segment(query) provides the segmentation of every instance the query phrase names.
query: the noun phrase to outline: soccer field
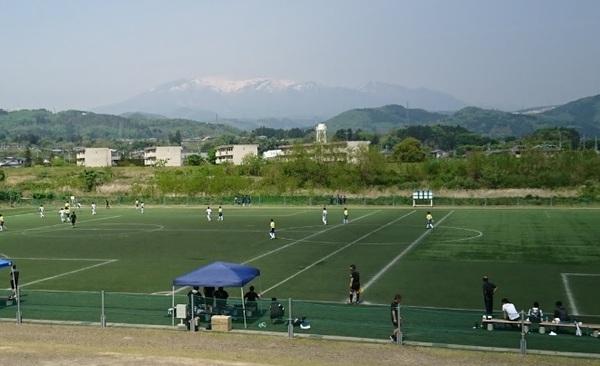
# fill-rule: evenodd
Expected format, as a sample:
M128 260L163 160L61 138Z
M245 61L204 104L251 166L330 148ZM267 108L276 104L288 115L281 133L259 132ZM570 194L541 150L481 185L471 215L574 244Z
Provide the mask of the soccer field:
M533 301L539 301L544 309L550 311L556 300L562 300L573 314L600 316L600 225L600 210L560 208L434 208L435 230L425 230L425 208L350 207L350 224L342 224L342 207L329 207L329 224L324 226L321 221L321 207L277 208L223 206L225 221L206 221L204 207L147 207L143 215L131 207L99 208L98 215L92 216L86 206L78 211L78 222L76 228L60 223L56 208L47 207L47 217L41 219L34 208L3 209L7 229L0 234L0 254L16 261L21 273L21 285L23 289L131 292L160 295L170 290L172 279L199 266L218 260L249 264L259 268L262 276L253 283L267 297L321 300L343 303L347 298L349 264L356 264L361 275L364 302L388 304L395 293L402 293L404 304L447 308L482 309L481 276L487 274L498 287L495 308L499 308L499 298L508 297L521 309L527 309ZM268 240L269 222L272 217L277 224L277 240ZM231 296L239 296L239 291L231 289Z

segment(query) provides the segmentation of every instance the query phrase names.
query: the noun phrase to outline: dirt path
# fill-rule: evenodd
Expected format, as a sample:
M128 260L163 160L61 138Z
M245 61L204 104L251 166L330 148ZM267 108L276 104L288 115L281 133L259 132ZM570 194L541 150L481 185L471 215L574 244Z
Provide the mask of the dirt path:
M405 346L401 347L391 344L374 344L302 339L290 340L284 337L240 334L194 333L179 331L127 328L112 328L104 329L80 326L26 324L20 325L1 323L0 328L0 353L3 365L34 365L38 366L73 365L213 365L318 365L471 365L546 365L550 366L573 365L600 365L600 360L574 359L542 356L479 352Z

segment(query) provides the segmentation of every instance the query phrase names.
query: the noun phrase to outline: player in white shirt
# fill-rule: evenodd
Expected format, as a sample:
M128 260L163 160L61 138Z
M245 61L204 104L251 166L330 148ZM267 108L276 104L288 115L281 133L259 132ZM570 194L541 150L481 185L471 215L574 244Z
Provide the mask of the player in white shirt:
M92 215L96 215L96 206L95 202L92 202L91 207L91 211Z
M140 204L140 211L142 215L144 212L144 203L143 200Z
M39 212L40 218L41 218L45 217L44 212L44 207L45 206L41 205L39 207Z
M327 225L327 216L328 214L327 209L324 205L322 213L322 221L324 225Z
M66 213L64 208L61 208L59 211L60 219L62 223L66 222Z
M512 321L516 321L520 319L520 315L515 306L515 305L506 298L501 299L502 306L502 310L504 314L504 319Z
M219 221L223 221L224 219L223 214L223 210L221 206L219 206L218 211L218 219Z
M139 210L139 200L136 199L135 202L135 209L138 210Z
M209 205L206 210L206 216L208 221L211 221L212 220L211 216L212 214L212 210Z

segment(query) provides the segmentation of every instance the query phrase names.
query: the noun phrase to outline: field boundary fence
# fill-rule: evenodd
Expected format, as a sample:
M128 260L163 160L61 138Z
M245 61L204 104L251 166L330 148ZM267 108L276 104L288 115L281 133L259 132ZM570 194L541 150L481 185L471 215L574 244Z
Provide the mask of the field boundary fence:
M289 299L267 299L243 305L240 298L230 298L225 301L201 298L197 300L192 313L188 294L159 295L99 291L58 291L23 289L17 301L7 301L10 291L0 290L0 319L4 321L27 322L45 322L63 324L81 324L104 327L124 326L175 329L193 331L211 329L211 315L222 314L231 316L233 331L281 335L296 338L309 337L370 342L394 342L389 339L395 329L391 320L392 305L374 304L349 304L330 302ZM497 350L511 352L559 354L600 358L600 339L584 329L582 336L576 336L575 331L559 330L557 336L541 334L534 326L524 333L517 323L495 329L491 332L481 325L482 311L401 305L399 309L401 320L396 344L487 350ZM186 304L186 313L177 315L176 307ZM599 323L600 319L586 318L582 322ZM244 310L247 320L243 320Z

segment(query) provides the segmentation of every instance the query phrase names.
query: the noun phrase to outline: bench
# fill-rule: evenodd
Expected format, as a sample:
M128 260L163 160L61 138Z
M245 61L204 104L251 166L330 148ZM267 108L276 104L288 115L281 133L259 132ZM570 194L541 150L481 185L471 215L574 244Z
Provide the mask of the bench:
M542 335L545 331L546 327L553 327L557 329L559 328L572 329L576 329L576 326L574 322L561 322L557 323L544 321L544 322L539 323L540 327L540 332ZM600 324L582 323L578 327L583 330L587 329L591 335L596 338L600 337Z
M532 323L529 321L520 321L522 320L513 321L502 319L495 318L491 319L482 319L482 327L486 326L488 331L492 331L494 329L494 325L507 325L516 326L520 328L522 323L523 325L523 330L526 334L529 330L529 326L530 327Z

